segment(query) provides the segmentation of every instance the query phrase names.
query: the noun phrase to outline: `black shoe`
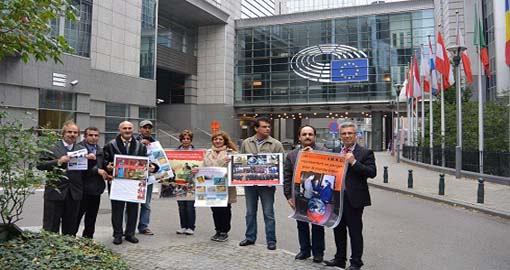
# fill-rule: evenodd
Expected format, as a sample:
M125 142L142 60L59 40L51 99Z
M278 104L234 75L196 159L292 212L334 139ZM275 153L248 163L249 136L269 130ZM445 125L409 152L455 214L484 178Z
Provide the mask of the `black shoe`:
M324 265L329 266L334 266L342 268L345 268L345 261L342 261L338 259L331 259L333 260L325 261L324 260Z
M313 262L316 263L321 263L323 260L323 256L321 255L317 255L319 256L314 256L313 258Z
M347 269L346 267L346 270L360 270L361 268L361 267L351 265L351 267L350 265Z
M243 246L254 245L255 243L256 242L246 239L242 241L239 243L239 246Z
M122 242L122 237L114 237L113 244L118 245L120 245Z
M126 235L125 240L134 244L136 244L140 241L134 236L127 236Z
M220 236L220 232L215 232L217 233L210 238L212 241L217 241L218 237Z
M217 237L213 238L211 238L211 240L219 242L224 242L228 240L228 233L219 233Z
M296 260L304 260L310 257L311 255L309 253L299 252L295 257Z
M276 250L276 244L274 243L270 243L268 244L267 245L267 249L270 250Z

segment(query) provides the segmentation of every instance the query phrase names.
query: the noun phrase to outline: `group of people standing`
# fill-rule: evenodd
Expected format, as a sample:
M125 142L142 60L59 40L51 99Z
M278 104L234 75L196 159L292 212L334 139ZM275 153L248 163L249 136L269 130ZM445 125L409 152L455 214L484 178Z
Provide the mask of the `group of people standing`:
M85 215L85 229L82 236L92 238L101 195L105 188L105 180L109 187L112 179L113 159L116 154L139 156L147 156L147 149L145 145L155 141L151 136L152 124L148 119L140 122L139 136L135 138L133 134L133 124L126 121L119 124L119 135L102 149L97 146L100 134L98 128L90 127L85 130L84 141L76 143L79 133L78 126L72 122L66 123L62 130L62 139L51 149L54 155L45 157L38 168L42 170L65 169L70 159L66 152L87 149L88 169L84 171L75 171L65 170L65 178L46 185L44 199L43 229L59 233L61 225L63 234L76 235L82 216ZM344 146L333 149L333 152L342 153L348 163L343 200L343 211L340 223L334 230L335 242L337 250L334 259L324 262L325 239L323 226L297 221L298 235L300 250L295 259L304 260L312 256L314 262L345 268L347 257L347 230L349 234L352 252L348 269L355 270L361 268L363 251L362 216L364 207L371 205L367 179L376 176L375 158L373 152L357 143L356 126L351 122L340 125L340 136ZM227 167L231 154L285 153L282 143L270 136L271 131L270 120L264 117L256 118L254 127L257 134L244 140L239 150L227 133L220 131L211 136L211 148L206 150L204 157L204 167ZM259 198L261 202L265 226L266 243L269 250L276 250L276 226L274 208L276 186L246 186L244 189L246 208L245 220L246 224L245 239L240 242L239 246L247 246L255 244L257 237L257 215ZM139 204L135 203L111 200L114 244L121 244L123 235L126 241L137 243L135 235ZM295 209L292 193L292 182L296 160L300 151L329 151L316 144L316 128L306 124L299 129L300 146L287 154L284 165L284 194L291 208ZM232 219L231 204L237 202L236 187L228 187L228 204L224 207L211 207L216 232L210 239L219 242L227 241ZM181 228L176 231L177 234L194 235L196 215L193 201L179 200L178 204ZM138 226L139 233L153 235L149 227L152 185L148 185L146 203L141 205ZM192 144L193 134L190 130L184 130L179 137L181 144L176 150L195 150ZM158 171L157 165L150 163L150 173ZM125 229L123 229L124 212L127 216ZM193 167L192 174L196 174L199 170Z

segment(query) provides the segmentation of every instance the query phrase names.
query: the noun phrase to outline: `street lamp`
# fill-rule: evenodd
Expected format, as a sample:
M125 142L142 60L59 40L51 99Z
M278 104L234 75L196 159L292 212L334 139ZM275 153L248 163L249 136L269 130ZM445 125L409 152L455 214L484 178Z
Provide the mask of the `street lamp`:
M399 106L400 100L399 100L401 89L403 86L403 84L398 84L398 83L394 85L396 89L397 110L397 138L396 136L397 141L396 145L397 149L397 157L396 159L397 163L400 163L400 113Z
M456 82L457 120L457 135L456 158L456 178L461 178L462 160L462 106L460 80L460 70L459 66L461 59L461 55L463 51L467 49L463 44L457 44L447 48L447 50L451 52L453 56L453 63L455 67L456 71ZM459 19L458 12L456 12L457 18L457 25Z

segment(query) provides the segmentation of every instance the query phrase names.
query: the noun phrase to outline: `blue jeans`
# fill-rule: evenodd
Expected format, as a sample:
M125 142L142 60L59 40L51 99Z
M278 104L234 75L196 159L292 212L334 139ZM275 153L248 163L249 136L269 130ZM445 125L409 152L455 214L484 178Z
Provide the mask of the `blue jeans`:
M246 239L255 242L257 238L257 218L258 202L259 196L261 201L265 225L266 241L267 244L272 243L276 243L275 218L274 211L274 196L276 187L258 186L245 186L246 212L246 231L245 235Z
M323 256L324 254L325 246L324 227L319 225L311 224L311 240L310 237L310 224L307 222L299 221L298 219L297 223L299 244L300 244L300 252L304 253L308 255L311 253L315 256Z
M180 222L181 228L188 228L194 230L195 230L195 225L196 213L194 205L194 201L187 201L183 200L181 201L177 201L179 210Z
M150 220L150 216L151 210L150 205L152 194L153 188L153 184L147 185L146 203L142 204L141 203L140 212L138 227L138 231L141 232L148 228Z

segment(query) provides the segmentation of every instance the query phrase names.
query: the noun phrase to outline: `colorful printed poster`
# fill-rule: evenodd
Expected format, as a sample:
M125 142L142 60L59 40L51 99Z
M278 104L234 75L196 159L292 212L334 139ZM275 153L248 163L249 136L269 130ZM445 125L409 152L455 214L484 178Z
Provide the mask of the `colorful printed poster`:
M196 190L195 191L195 207L208 207L227 206L228 202L228 190L226 180L227 168L223 167L201 167L195 177Z
M203 166L204 152L203 150L194 150L190 151L186 150L165 150L166 155L170 163L171 168L173 169L175 178L174 179L175 182L169 184L175 185L174 193L175 193L177 200L195 200L195 186L191 172L192 168L198 168Z
M271 153L269 154L237 154L233 155L228 167L229 176L228 186L262 186L283 185L283 154L279 153Z
M336 227L340 222L343 204L343 197L342 192L344 179L347 167L345 157L339 154L314 151L302 151L299 154L296 162L293 181L293 196L296 207L295 212L291 217L295 219L332 228Z
M152 175L149 176L148 181L149 184L166 180L174 176L173 172L171 169L169 161L159 141L155 141L155 142L148 144L147 147L148 152L150 161L158 165L160 169Z
M68 163L68 170L87 170L88 168L88 161L86 157L88 153L87 149L82 149L75 151L71 152L67 152L67 154L70 158L69 162Z
M110 192L110 199L115 200L139 203L145 203L146 197L146 192L149 164L149 157L122 155L115 155L114 160L113 180Z

